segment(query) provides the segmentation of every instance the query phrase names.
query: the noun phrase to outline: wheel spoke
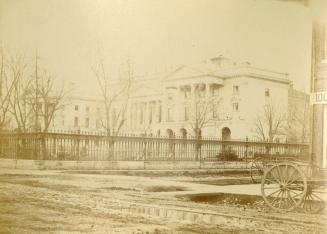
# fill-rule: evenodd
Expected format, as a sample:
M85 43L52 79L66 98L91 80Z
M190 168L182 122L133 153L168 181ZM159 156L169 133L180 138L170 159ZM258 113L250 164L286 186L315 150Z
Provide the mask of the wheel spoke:
M274 206L275 202L279 197L279 196L282 191L280 189L279 192L276 197L272 200L271 204Z
M276 183L280 184L276 181L274 181L266 178L265 180L274 184Z
M295 194L297 195L293 196L293 198L295 198L303 194L301 193L303 192L297 193L296 193L292 190L287 190L294 193Z
M293 179L293 180L288 183L291 184L298 180L299 178L300 180L302 176L301 175L297 175L299 176L295 178L297 179Z
M297 185L290 185L286 186L288 189L293 190L303 190L304 186L299 185L295 184Z
M287 174L287 172L288 166L287 163L284 169L284 174L283 172L284 176L285 179L284 182L285 184L288 178L287 177L288 172Z
M280 189L280 187L278 186L274 187L267 187L264 189Z
M281 206L284 194L284 191L280 191L282 192L281 197L279 201L278 208L281 208Z
M289 180L286 181L287 184L290 183L290 182L293 177L295 173L296 172L298 171L293 168L293 171L290 177L289 176Z
M276 178L272 170L270 173L271 175L275 180L279 185L281 181Z
M299 174L297 170L293 168L292 173L288 178L286 181L286 184L292 184L292 183L300 178L301 178L301 174ZM294 177L294 176L296 176L295 180Z
M310 200L310 195L306 196L303 207L307 210L312 211L311 200L310 202L311 198Z
M290 195L289 191L287 190L286 189L287 199L289 202L288 201L289 207L296 206L297 205L295 201L294 201Z
M282 163L278 161L276 164L271 166L264 175L262 184L261 189L264 199L268 206L275 210L280 211L292 210L300 205L302 205L303 199L307 192L307 184L306 179L303 173L297 166L287 162Z
M286 192L284 189L281 202L282 204L282 208L284 208L286 204Z
M277 170L280 180L278 181L283 182L282 179L281 171L280 170L280 166L277 166Z
M323 199L316 195L316 194L313 193L311 194L312 198L314 198L314 197L321 201L325 201ZM311 199L313 200L315 199Z
M295 205L296 205L296 203L292 196L291 197L290 192L291 191L287 190L287 194L288 196Z
M278 191L279 193L278 192L277 196L278 197L281 191L282 190L277 190L274 192L270 193L267 197L267 198L273 195L274 193L275 195Z

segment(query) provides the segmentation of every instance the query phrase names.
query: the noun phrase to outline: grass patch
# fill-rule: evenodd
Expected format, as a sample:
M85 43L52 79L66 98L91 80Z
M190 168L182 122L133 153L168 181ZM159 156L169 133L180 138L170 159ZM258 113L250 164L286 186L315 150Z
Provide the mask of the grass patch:
M193 194L178 196L176 197L183 199L189 200L195 202L201 203L216 204L223 204L244 205L254 205L262 201L262 197L261 196L251 195L229 194L223 193L205 193L201 194Z
M253 184L252 180L249 178L229 178L231 179L223 177L225 178L221 179L214 180L210 179L206 180L189 181L185 181L188 182L197 183L201 184L216 185L222 186L231 185L238 185L249 184Z
M124 191L141 191L136 189L130 188L118 187L114 186L112 187L102 187L101 189L109 190Z
M6 178L8 179L2 178L1 177L0 182L8 183L11 184L27 186L37 188L43 188L55 191L69 191L74 190L79 187L78 186L57 184L50 184L42 182L32 179L26 179L11 177Z
M242 176L249 175L249 171L245 169L215 169L203 170L199 170L193 169L195 170L115 170L72 170L62 171L62 173L67 174L88 174L111 175L121 175L132 176L155 177L173 177L177 176L196 177L202 177L222 175L225 176Z
M180 186L149 186L151 187L147 187L146 186L145 191L150 192L166 192L183 191L187 191L187 188Z

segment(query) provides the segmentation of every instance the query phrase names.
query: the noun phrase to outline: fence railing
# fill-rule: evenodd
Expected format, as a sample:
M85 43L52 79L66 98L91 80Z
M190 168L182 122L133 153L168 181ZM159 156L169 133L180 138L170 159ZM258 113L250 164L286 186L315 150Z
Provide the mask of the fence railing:
M250 141L230 140L226 141L215 139L191 139L173 138L142 136L107 136L99 134L59 133L13 133L0 133L0 158L23 159L46 160L79 160L84 161L117 160L137 160L141 161L180 160L218 161L223 160L234 161L241 160L246 161L260 155L275 155L304 158L308 156L309 146L305 144L279 143L273 143Z

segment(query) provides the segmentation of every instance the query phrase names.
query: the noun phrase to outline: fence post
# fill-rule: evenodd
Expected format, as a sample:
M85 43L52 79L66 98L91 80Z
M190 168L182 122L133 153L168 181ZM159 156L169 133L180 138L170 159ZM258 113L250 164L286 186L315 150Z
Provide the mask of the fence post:
M246 136L246 140L245 145L246 149L245 147L245 157L246 167L247 169L248 159L247 161L248 153L248 136Z

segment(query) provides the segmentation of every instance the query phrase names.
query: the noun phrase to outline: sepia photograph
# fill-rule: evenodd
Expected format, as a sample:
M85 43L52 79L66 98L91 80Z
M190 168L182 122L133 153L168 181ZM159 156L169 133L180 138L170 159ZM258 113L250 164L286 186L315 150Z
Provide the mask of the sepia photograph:
M49 233L185 234L316 233L327 233L327 0L0 0L0 234Z

